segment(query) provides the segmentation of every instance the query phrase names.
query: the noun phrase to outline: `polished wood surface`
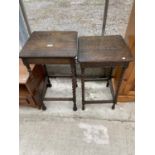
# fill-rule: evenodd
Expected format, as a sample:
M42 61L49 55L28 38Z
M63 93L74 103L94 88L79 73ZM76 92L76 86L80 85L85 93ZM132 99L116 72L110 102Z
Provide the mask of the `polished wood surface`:
M59 57L57 58L64 57L75 57L77 54L77 32L73 31L36 31L34 32L33 32L20 53L20 57L25 58L42 58Z
M93 62L97 63L98 62L124 62L128 62L132 60L129 48L128 47L122 37L118 35L114 35L116 36L96 36L80 37L79 40L79 47L78 60L80 63L89 62L93 63Z

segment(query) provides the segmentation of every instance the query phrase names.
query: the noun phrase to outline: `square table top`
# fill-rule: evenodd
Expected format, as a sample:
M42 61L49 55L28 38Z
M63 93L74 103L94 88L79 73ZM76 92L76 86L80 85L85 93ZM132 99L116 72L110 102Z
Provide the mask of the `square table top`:
M34 31L24 46L20 53L20 58L48 58L52 57L52 58L56 57L60 58L65 57L75 57L77 54L77 32L73 31Z
M130 51L123 38L119 35L113 35L111 36L91 36L79 37L79 45L78 57L78 61L82 63L87 62L91 63L92 62L128 62L132 60L132 58L130 52Z

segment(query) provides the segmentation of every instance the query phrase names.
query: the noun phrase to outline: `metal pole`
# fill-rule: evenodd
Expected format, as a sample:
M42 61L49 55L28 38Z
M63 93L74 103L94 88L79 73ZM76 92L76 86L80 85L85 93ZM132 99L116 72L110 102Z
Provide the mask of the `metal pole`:
M31 30L28 22L27 17L24 6L23 0L19 0L19 2L23 16L26 24L29 35L31 35Z
M105 0L105 5L104 10L103 19L102 32L102 36L104 36L105 32L106 23L108 10L109 2L109 0Z

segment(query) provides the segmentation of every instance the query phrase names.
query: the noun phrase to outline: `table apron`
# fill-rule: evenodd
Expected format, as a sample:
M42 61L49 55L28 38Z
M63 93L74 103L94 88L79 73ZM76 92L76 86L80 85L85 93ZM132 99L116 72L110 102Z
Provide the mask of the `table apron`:
M84 68L91 68L95 67L93 68L97 67L101 68L100 67L102 68L103 66L104 68L108 67L106 68L120 66L127 67L129 63L130 62L95 62L93 63L80 63L81 67Z
M23 58L24 63L29 64L70 64L74 63L74 58Z

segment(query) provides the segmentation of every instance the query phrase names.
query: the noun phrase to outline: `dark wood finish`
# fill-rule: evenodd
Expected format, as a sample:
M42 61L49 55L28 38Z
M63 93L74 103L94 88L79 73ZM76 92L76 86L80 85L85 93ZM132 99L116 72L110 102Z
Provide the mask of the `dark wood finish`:
M84 104L92 104L105 103L112 103L114 101L112 100L93 100L95 101L89 100L91 101L88 100L84 102L86 103Z
M89 63L90 61L91 65L94 61L95 65L97 63L104 63L108 62L108 64L111 63L116 63L120 62L121 63L128 62L131 60L131 56L130 51L128 47L122 37L118 35L114 36L104 36L106 37L100 36L99 36L79 37L79 46L78 61L81 63Z
M43 100L48 101L73 101L73 98L46 98Z
M78 60L80 64L81 68L81 77L82 97L82 107L83 111L85 108L85 104L100 103L106 103L113 102L112 109L114 109L117 102L117 99L118 93L122 79L124 73L126 68L127 68L129 63L132 59L132 57L130 53L130 51L124 40L121 36L117 35L115 36L96 36L80 37L79 39L79 43ZM108 76L107 77L107 88L110 84L110 87L113 98L112 100L90 101L86 101L85 98L85 87L84 82L87 81L87 77L85 75L85 69L91 67L92 69L97 67L104 68L110 68L110 71ZM121 68L121 70L120 77L117 83L115 90L114 89L112 85L113 70L118 64Z
M25 63L28 64L33 64L31 63L38 64L44 64L46 61L46 64L68 64L72 63L73 59L74 58L23 58Z
M42 65L51 64L66 64L70 65L71 69L72 87L73 96L72 100L74 104L73 105L73 110L75 111L77 110L76 103L76 85L77 87L76 80L76 73L75 58L77 54L77 32L73 31L35 31L37 32L33 32L28 41L27 41L20 54L20 59L21 57L23 61L29 72L31 72L30 65L31 64L44 64ZM46 75L48 78L48 85L46 86L51 86L48 74L46 71ZM53 100L56 98L47 98L44 100ZM60 100L64 100L62 99L64 98L59 98ZM65 100L67 100L68 99L64 99Z
M20 54L21 57L24 58L57 58L55 57L61 58L59 57L63 58L67 57L67 58L71 57L72 58L76 56L77 54L77 32L71 31L61 31L63 32L57 31L36 31L32 33L29 39L23 48Z
M47 79L45 76L45 71L43 66L41 65L31 65L31 67L30 67L32 71L30 75L26 68L23 64L21 60L20 59L19 68L19 104L22 105L29 105L35 107L42 108L44 111L46 108L43 102L43 98L45 91L46 87Z

